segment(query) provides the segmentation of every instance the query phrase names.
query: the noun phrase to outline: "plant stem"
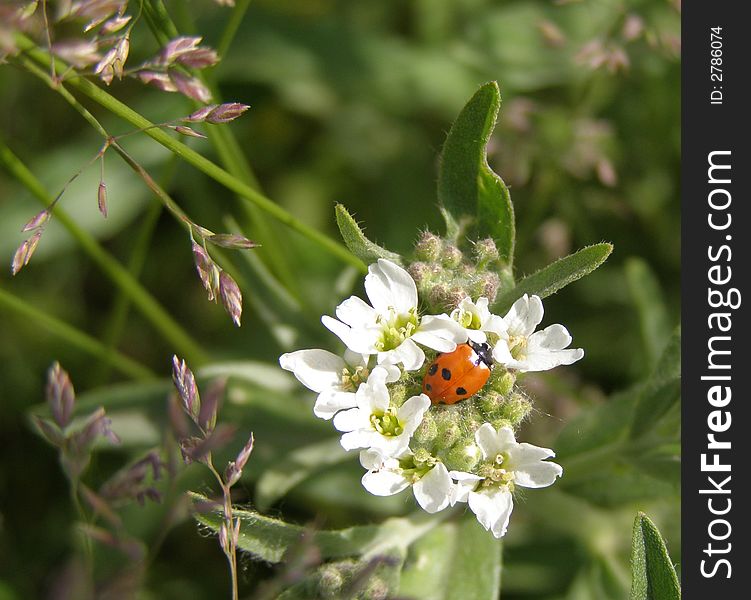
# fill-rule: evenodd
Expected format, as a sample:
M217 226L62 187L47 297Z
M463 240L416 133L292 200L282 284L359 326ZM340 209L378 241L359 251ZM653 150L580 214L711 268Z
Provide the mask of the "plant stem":
M146 367L117 351L110 349L96 339L64 322L32 306L27 302L0 288L0 306L8 309L18 314L28 322L47 330L54 335L62 339L72 346L76 347L98 359L106 362L125 375L137 380L152 380L156 378L155 374Z
M252 0L237 0L233 10L218 43L217 48L220 58L225 56L239 28Z
M114 257L102 248L93 236L76 224L74 220L57 205L54 210L55 217L68 231L84 251L99 267L106 276L129 298L142 314L165 338L174 348L179 349L181 356L190 357L191 363L200 364L207 362L208 358L199 345ZM44 205L49 206L53 200L41 183L27 167L17 158L0 137L0 163Z
M214 163L160 129L154 128L148 129L154 124L88 80L77 74L73 74L66 80L70 85L96 102L104 108L135 126L172 152L208 176L246 200L252 203L284 224L346 263L355 266L364 274L367 270L367 266L344 246L326 235L300 221L280 206L271 200ZM48 66L51 59L48 53L41 49L23 34L14 33L14 39L18 47L40 64Z
M228 547L223 549L227 557L231 573L232 597L233 600L239 600L236 553L236 546L234 534L234 529L233 516L230 486L225 483L222 477L214 467L211 455L209 454L206 463L222 489L223 499L224 524L226 531Z

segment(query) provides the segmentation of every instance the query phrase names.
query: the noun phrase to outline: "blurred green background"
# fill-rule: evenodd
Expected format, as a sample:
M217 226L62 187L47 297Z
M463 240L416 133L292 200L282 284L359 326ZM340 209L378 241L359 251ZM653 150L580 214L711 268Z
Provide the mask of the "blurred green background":
M609 397L649 375L679 316L680 12L667 0L498 1L482 0L254 0L225 58L212 72L224 99L251 104L251 110L230 126L265 193L306 223L337 238L333 203L344 203L375 241L397 252L408 252L421 229L441 230L435 192L438 155L450 123L480 84L497 79L504 100L488 160L509 185L517 216L517 276L529 273L583 246L603 240L613 242L616 251L601 269L546 301L546 323L563 322L587 356L572 368L526 379L537 408L524 437L542 446L555 444L557 433L581 411L608 405ZM216 360L253 360L273 366L283 350L312 346L339 349L317 320L357 287L355 274L314 245L281 226L253 234L265 245L260 257L287 263L293 293L303 306L291 316L275 302L239 253L228 255L246 287L243 327L235 330L221 308L208 303L196 277L187 236L170 216L162 213L146 188L113 153L105 160L110 212L105 221L96 210L97 167L90 168L65 194L61 206L123 263L128 263L141 235L148 243L140 281ZM0 308L0 598L51 597L71 570L73 508L55 454L29 427L26 411L42 401L46 368L56 359L68 370L79 393L97 391L90 403L113 402L113 384L128 384L102 362L75 349L29 319ZM628 585L627 562L631 522L637 509L647 510L661 527L674 561L680 563L678 487L675 481L653 492L615 500L550 488L522 499L504 546L503 598L619 598ZM54 220L29 266L12 280L8 268L0 272L0 287L41 310L116 346L164 378L164 384L125 388L121 411L111 410L124 448L99 452L88 476L93 483L160 441L172 347L133 309L120 332L112 329L119 293ZM5 141L53 194L95 153L102 141L65 102L27 73L11 65L0 65L0 130ZM309 412L313 395L261 367L232 392L222 417L255 432L259 445L242 482L238 501L252 501L259 475L285 452L331 435ZM316 517L329 528L411 511L412 499L370 497L358 487L359 468L354 457L296 487L267 511L302 523ZM142 582L143 598L213 598L227 587L224 560L214 540L198 535L193 521L184 518L167 536ZM122 142L197 222L217 232L231 228L230 217L245 227L249 216L233 195L141 135ZM8 174L0 170L0 255L8 262L23 237L19 229L39 208L33 197ZM174 119L192 111L186 99L126 81L112 85L110 92L153 121ZM208 45L217 46L230 11L206 0L166 3L182 34L203 34ZM150 544L158 534L161 506L126 508L124 516L133 533ZM134 32L131 61L145 59L159 49L145 26ZM243 560L243 589L250 594L258 580L274 574L269 566ZM200 469L190 468L179 484L207 492L209 483ZM129 130L127 125L85 101L113 134ZM193 148L219 162L210 142L190 139ZM116 568L104 558L103 573Z

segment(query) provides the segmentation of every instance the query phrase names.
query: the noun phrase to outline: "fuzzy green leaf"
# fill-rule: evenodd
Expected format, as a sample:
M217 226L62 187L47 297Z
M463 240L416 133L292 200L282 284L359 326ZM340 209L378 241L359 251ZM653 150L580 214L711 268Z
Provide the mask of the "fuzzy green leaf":
M584 248L570 255L560 259L533 274L526 277L519 281L515 287L499 296L495 305L496 311L504 312L508 310L514 302L524 294L535 295L544 298L556 292L567 285L594 271L606 260L613 250L612 243L598 243Z
M640 512L635 519L633 531L631 559L632 575L632 584L630 600L679 600L682 596L677 576L663 539L655 525L645 514Z
M487 162L486 148L495 124L501 101L500 92L496 82L491 82L482 86L467 103L450 129L442 153L438 184L438 200L452 218L447 220L447 226L450 230L453 224L469 222L467 234L470 239L494 238L501 257L508 264L512 264L515 239L515 227L513 207L507 187L501 178L491 170Z
M500 596L501 542L479 526L472 513L464 515L458 522L446 523L435 529L412 545L401 576L400 597L417 598L424 600L449 600L456 598L475 600L494 600Z
M412 543L440 523L440 519L420 511L406 518L391 518L378 525L356 526L340 530L318 531L266 516L251 510L233 509L233 517L241 520L238 547L263 560L274 563L280 562L288 550L298 545L307 533L323 559L357 556L368 558L389 552L395 548L406 549ZM223 519L221 507L195 512L195 517L199 523L216 533L220 530ZM190 496L196 504L208 507L208 498L191 492Z
M626 261L625 268L625 278L633 302L638 314L645 355L645 362L652 365L659 357L670 334L667 311L659 282L650 267L644 260L637 258L631 258Z
M637 438L652 430L662 416L666 414L674 404L680 400L681 390L681 334L679 329L670 339L651 376L642 390L637 400L630 435L632 439Z
M348 249L356 256L367 264L374 263L380 258L384 258L401 265L401 257L397 254L385 249L371 241L366 237L358 224L342 204L337 204L335 208L336 220L343 239Z

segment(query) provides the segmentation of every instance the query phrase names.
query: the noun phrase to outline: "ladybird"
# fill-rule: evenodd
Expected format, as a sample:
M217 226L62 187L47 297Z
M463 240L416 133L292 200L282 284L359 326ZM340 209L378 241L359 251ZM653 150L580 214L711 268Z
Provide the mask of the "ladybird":
M472 396L484 386L490 375L493 362L490 347L486 344L470 343L461 344L452 352L438 355L428 368L423 380L423 391L431 400L433 404L441 403L453 404Z

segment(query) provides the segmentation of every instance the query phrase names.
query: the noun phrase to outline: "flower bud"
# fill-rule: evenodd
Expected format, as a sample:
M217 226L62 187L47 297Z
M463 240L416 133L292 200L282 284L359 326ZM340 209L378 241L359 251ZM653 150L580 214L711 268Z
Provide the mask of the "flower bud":
M196 49L202 40L202 38L197 36L181 36L171 40L162 50L160 54L160 62L165 65L171 64L184 54L192 51Z
M184 410L197 425L201 407L201 402L200 397L193 373L188 367L185 361L180 359L175 355L173 355L173 382L183 403Z
M254 437L252 433L251 434L248 441L238 454L235 460L229 463L225 473L225 480L228 486L232 486L238 481L242 475L242 472L251 454L254 444Z
M480 265L486 265L499 259L499 253L496 244L492 238L486 238L476 242L473 249L474 257Z
M441 238L430 232L427 231L422 233L415 246L415 256L420 260L428 262L432 262L437 260L441 252L443 244Z
M163 91L170 92L177 92L177 86L175 85L167 74L153 71L140 71L137 75L142 82L146 84L151 85Z
M50 407L53 417L58 426L63 429L69 424L73 411L75 399L75 394L74 389L67 372L63 370L58 362L54 362L48 373L48 381L46 389L46 394L47 402Z
M462 252L455 246L451 244L446 244L443 249L440 256L443 265L448 268L455 268L461 264L463 257Z
M438 436L438 428L434 419L429 412L424 415L423 419L416 429L413 435L416 441L423 444L429 444Z
M51 49L54 54L69 63L75 68L82 69L100 61L103 57L99 54L97 44L91 41L79 40L66 40L66 41L54 43Z
M187 126L181 125L176 126L169 126L170 128L183 135L204 139L208 137Z
M35 233L21 244L14 254L11 265L11 272L14 276L20 271L22 267L28 264L32 257L42 236L43 229L38 229Z
M107 201L106 184L101 180L98 187L97 196L98 208L101 214L106 218L108 213L107 206Z
M50 217L50 213L49 208L45 208L29 220L23 227L22 232L27 232L42 226L46 224Z
M203 48L199 47L181 54L174 61L189 68L198 69L203 69L216 64L220 61L216 51L210 48Z
M220 274L219 284L220 294L223 306L232 319L234 323L238 328L241 324L242 302L242 295L237 284L231 276L222 270Z
M326 565L319 570L318 575L318 590L322 598L339 598L341 590L345 583L345 578L339 569L334 565Z
M407 270L410 275L418 287L425 285L430 279L433 270L430 265L424 262L415 262L410 264Z
M482 455L480 448L475 444L462 442L453 446L447 455L447 460L453 470L469 471L475 467L479 461Z
M210 242L218 246L233 249L252 249L261 245L240 235L236 234L214 234L205 238Z
M211 92L200 80L173 69L171 69L169 73L170 78L176 89L180 93L190 98L202 103L208 103L211 99Z
M210 113L206 118L209 123L216 124L223 124L234 120L246 112L251 106L235 102L233 103L225 103L218 106L213 110Z

